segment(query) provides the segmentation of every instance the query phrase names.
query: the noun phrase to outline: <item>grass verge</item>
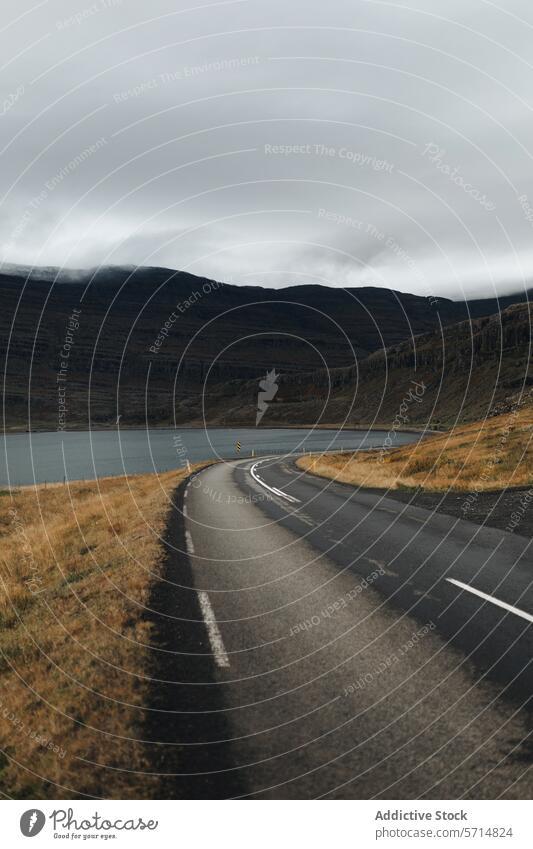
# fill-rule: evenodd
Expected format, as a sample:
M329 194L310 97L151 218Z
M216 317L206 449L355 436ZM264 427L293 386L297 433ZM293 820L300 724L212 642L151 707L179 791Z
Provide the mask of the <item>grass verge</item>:
M390 449L338 454L311 455L300 458L297 463L300 468L321 476L364 487L391 489L414 488L436 491L486 491L533 485L533 408L521 408L471 424L463 425L415 444Z
M150 767L150 754L142 739L149 685L149 648L153 626L145 612L153 583L158 578L166 553L161 539L168 519L171 492L185 476L185 472L176 471L155 475L103 479L99 481L1 491L0 505L0 792L11 798L74 798L81 797L130 798L157 797L156 779L135 774Z

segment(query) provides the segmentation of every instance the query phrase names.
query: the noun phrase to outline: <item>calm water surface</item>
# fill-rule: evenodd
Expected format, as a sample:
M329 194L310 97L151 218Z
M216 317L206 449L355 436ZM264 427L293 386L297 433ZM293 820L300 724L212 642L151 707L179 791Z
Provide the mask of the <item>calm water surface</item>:
M295 429L210 429L181 428L173 429L94 431L10 434L4 437L0 462L0 484L13 486L36 483L62 481L64 477L69 480L164 471L185 466L188 459L191 463L216 457L227 459L250 455L253 450L257 456L270 453L296 453L302 450L317 451L328 449L377 447L382 444L387 432L375 431L367 432ZM395 433L394 445L403 444L418 438L416 434ZM240 456L235 447L237 440L241 443Z

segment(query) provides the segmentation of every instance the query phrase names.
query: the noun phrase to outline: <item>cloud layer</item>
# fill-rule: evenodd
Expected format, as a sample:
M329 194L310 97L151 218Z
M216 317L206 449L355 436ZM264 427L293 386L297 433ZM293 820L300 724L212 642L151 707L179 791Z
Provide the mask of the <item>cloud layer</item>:
M37 4L4 1L0 39L3 61L0 125L1 171L0 246L3 262L80 267L111 263L164 265L235 282L276 286L305 283L345 286L378 285L418 293L463 297L515 291L528 285L533 268L532 65L529 60L533 15L527 0L509 0L502 10L493 2L421 0L411 4L333 0L326 4L244 1L202 4L161 0L146 4L105 0L73 6L71 0L53 0Z

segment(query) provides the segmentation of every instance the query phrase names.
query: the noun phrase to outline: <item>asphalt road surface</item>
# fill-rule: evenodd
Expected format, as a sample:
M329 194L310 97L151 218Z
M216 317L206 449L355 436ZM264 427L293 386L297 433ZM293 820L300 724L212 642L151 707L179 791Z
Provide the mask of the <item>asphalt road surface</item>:
M173 563L164 595L173 629L168 636L162 680L180 682L160 685L158 733L174 753L168 781L182 763L177 794L218 798L394 798L399 799L530 798L533 788L530 766L530 715L533 602L530 540L302 473L290 459L270 458L214 465L190 480L177 495Z

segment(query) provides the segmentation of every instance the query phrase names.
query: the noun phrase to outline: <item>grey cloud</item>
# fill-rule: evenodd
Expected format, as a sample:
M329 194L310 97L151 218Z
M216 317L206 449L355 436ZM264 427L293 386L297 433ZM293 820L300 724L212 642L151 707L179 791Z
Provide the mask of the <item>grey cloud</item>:
M533 176L531 142L533 65L528 60L533 21L528 2L511 0L503 10L487 3L433 0L408 9L399 4L332 0L327 4L246 1L190 7L190 3L155 0L149 6L136 2L50 0L38 6L9 0L3 4L2 54L4 61L0 109L1 184L0 249L4 262L89 266L106 262L162 264L220 278L279 286L299 282L325 282L334 286L385 285L402 290L455 296L511 291L528 284L533 267L532 238Z

